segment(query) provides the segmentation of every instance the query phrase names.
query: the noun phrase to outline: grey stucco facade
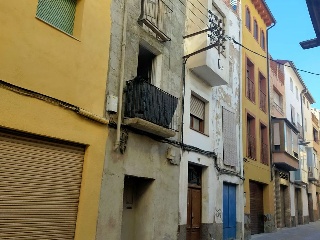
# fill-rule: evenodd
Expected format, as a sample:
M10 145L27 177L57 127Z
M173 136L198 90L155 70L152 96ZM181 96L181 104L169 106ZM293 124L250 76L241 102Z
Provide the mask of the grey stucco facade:
M96 240L108 239L112 240L119 239L141 239L177 239L178 223L179 181L179 170L180 152L178 148L170 144L161 142L157 135L125 126L122 120L121 133L121 148L123 153L114 149L116 138L116 129L111 129L107 142L106 153L100 199L97 233ZM179 11L170 1L167 2L169 10L163 20L167 25L166 34L172 40L164 42L156 38L154 33L138 22L142 7L141 0L132 0L128 1L113 1L111 10L112 28L109 69L107 81L107 94L120 98L118 92L121 79L121 61L124 60L123 70L124 82L123 108L120 113L106 112L111 120L116 122L118 117L123 117L123 112L125 108L125 97L126 81L134 79L137 75L137 70L139 62L139 45L151 52L156 57L152 67L155 72L155 77L151 83L162 90L178 98L174 126L176 134L171 140L179 141L179 117L182 91L181 76L182 71L183 41L185 18L184 11L181 4ZM124 17L125 7L126 3L127 12L125 48L123 48L123 41ZM124 59L121 58L122 53L121 49L125 49Z

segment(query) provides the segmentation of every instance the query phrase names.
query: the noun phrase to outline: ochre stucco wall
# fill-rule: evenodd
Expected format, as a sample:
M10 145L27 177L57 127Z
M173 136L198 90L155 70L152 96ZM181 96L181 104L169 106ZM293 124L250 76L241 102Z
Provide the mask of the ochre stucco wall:
M243 71L242 80L243 86L242 90L243 98L242 104L243 110L243 152L245 158L247 151L247 124L246 126L247 118L247 112L254 115L255 119L255 126L256 148L257 160L248 159L248 161L244 163L245 180L244 185L244 190L246 193L246 205L244 209L244 213L250 213L250 200L249 179L265 184L264 191L264 212L274 214L274 197L273 182L271 182L270 167L260 163L261 148L260 141L260 122L269 128L268 111L268 103L267 106L267 113L264 113L259 106L259 80L258 75L260 71L267 80L267 59L262 57L243 48L242 49L242 73ZM251 0L244 0L242 3L242 44L260 55L266 56L266 51L263 50L260 45L260 39L261 29L263 30L266 38L266 25L265 23L254 6ZM252 103L246 96L246 58L249 58L254 64L255 95L255 103ZM249 9L251 14L251 32L245 25L245 21L246 5ZM253 35L253 27L254 19L256 19L258 25L259 33L258 42ZM265 91L269 90L267 86ZM268 98L268 92L267 93Z
M85 109L100 116L104 115L109 49L110 27L110 1L78 0L76 24L77 39L70 36L41 21L35 17L38 1L34 0L26 1L13 0L0 2L0 22L1 26L0 45L0 79L7 82L65 101ZM37 99L25 96L0 88L0 109L1 113L0 127L13 129L19 131L80 143L86 145L76 231L74 239L95 239L102 173L105 155L105 148L108 131L107 126L84 118L73 112Z

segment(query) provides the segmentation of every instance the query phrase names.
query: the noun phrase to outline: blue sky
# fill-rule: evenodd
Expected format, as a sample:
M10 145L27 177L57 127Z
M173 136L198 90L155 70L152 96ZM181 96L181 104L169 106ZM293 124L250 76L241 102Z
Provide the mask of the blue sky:
M305 0L265 0L276 20L276 24L273 28L269 30L269 52L274 59L284 59L293 61L296 67L297 68L320 74L320 47L303 50L300 45L299 42L306 40L312 39L316 37L309 14ZM300 74L316 102L312 106L320 109L320 76L311 75L300 71Z

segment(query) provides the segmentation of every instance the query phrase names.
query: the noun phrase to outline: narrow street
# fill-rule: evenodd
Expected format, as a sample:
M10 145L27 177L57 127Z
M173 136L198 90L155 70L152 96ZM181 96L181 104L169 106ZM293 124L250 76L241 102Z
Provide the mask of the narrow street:
M269 239L278 240L289 240L287 239L294 240L316 240L320 239L320 221L315 221L317 222L311 222L310 224L302 225L296 226L298 227L288 228L278 229L278 231L273 233L267 233L255 235L253 235L251 239L264 240L271 240Z

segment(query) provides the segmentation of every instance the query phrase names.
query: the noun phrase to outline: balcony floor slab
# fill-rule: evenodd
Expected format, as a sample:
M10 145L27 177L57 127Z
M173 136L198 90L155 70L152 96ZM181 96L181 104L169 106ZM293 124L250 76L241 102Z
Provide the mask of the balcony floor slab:
M124 124L143 131L159 136L166 138L174 137L176 133L176 132L170 129L165 128L150 122L143 119L137 118L129 118L124 120Z

